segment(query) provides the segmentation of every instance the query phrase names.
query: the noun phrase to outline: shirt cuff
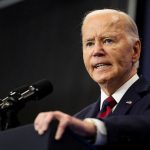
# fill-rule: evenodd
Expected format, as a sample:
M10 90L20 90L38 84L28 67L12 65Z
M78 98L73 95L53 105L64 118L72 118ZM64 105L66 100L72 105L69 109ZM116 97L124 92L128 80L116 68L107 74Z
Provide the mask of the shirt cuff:
M107 132L106 127L104 122L100 120L92 118L86 118L85 120L92 122L96 127L97 130L96 137L94 145L105 145L107 141Z

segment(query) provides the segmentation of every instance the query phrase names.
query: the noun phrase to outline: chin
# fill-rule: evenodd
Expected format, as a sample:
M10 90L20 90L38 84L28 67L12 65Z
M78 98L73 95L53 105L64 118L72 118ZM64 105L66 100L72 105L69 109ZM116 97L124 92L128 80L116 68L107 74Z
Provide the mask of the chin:
M109 76L105 77L107 76L103 77L100 77L102 78L98 77L97 78L95 77L94 81L98 83L99 84L103 84L107 83L112 80L112 77Z
M103 79L96 79L95 82L99 84L103 84L107 82L109 80Z

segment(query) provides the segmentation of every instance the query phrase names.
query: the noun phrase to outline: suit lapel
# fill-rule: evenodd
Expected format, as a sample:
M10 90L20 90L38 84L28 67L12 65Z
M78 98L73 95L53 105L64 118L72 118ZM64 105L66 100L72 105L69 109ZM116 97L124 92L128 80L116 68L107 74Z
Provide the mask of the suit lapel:
M99 98L96 102L88 106L76 114L74 116L81 119L90 118L95 118L97 115L99 111L100 107L100 100Z
M85 115L88 117L92 117L93 118L97 117L98 112L99 114L100 108L100 99L98 99L92 106L91 108L90 106L88 113Z
M113 115L123 115L128 113L130 109L134 106L134 104L140 100L142 96L142 95L146 95L144 94L149 91L150 87L149 89L149 84L147 84L147 83L142 77L134 83L128 90L121 100L120 101L119 103L112 114L110 114L110 116ZM99 113L100 105L100 101L102 100L98 99L96 102L88 106L84 109L75 115L75 117L82 119L90 117L94 118L97 117L98 111Z
M120 115L127 114L130 109L134 106L134 104L140 100L143 93L148 92L149 88L149 86L143 78L142 77L134 83L128 90L119 103L113 113L115 115Z

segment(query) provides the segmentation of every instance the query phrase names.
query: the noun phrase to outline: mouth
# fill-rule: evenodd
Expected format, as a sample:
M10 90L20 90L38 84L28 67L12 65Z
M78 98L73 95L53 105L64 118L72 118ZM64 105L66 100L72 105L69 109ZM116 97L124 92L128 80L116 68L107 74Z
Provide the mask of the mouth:
M95 70L96 69L104 69L111 66L111 64L98 63L93 66Z

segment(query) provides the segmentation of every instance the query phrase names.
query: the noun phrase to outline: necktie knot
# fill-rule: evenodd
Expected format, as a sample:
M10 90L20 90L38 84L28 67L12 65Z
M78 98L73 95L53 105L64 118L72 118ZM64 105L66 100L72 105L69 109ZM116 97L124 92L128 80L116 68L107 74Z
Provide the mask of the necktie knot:
M117 103L114 98L110 96L111 97L109 97L106 99L104 101L102 105L102 108L99 114L98 113L98 118L100 118L100 119L105 117L109 115L111 113L112 109Z

